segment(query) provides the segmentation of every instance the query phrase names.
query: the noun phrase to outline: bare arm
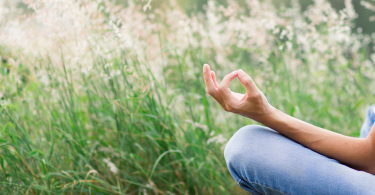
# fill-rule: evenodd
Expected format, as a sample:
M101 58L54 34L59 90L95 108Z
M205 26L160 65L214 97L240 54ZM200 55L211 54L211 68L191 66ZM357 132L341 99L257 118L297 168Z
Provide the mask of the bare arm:
M295 118L284 113L271 106L262 92L257 87L249 75L242 70L234 71L226 76L224 78L220 85L216 82L214 72L210 70L210 66L204 65L204 77L208 93L227 111L242 115L261 123L277 131L287 137L303 145L308 148L326 156L337 160L353 168L375 174L375 127L372 128L367 138L355 138L346 136L321 128L315 126ZM230 81L237 77L246 89L247 94L239 94L230 91L229 87Z
M372 130L367 138L358 138L350 137L327 130L310 124L290 116L276 109L274 109L268 116L257 121L277 131L287 137L303 145L308 148L326 156L337 160L353 168L375 174L375 148L374 131Z

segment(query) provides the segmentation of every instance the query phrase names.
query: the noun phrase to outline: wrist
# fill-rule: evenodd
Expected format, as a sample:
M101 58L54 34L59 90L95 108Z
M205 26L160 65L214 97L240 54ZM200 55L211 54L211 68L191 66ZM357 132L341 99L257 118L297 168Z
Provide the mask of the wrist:
M267 126L267 124L273 119L271 118L276 118L277 115L279 111L277 110L279 109L274 108L272 105L268 104L268 107L260 114L258 114L252 117L248 117L254 120Z

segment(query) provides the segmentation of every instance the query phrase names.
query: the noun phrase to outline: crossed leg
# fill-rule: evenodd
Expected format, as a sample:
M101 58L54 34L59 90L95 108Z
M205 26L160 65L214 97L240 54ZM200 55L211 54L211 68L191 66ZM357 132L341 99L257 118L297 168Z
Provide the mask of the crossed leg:
M256 125L250 125L242 128L235 133L226 146L224 153L225 158L229 171L238 184L253 195L262 194L302 194L306 195L311 194L330 194L334 195L347 194L356 195L371 194L375 194L375 175L353 169L327 157L313 151L289 139L269 128Z

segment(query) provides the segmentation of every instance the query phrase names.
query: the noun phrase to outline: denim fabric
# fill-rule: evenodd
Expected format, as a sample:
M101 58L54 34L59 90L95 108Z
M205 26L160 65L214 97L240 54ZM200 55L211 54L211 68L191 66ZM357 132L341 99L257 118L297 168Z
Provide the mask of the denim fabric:
M250 125L242 128L235 133L226 146L224 153L225 158L229 171L237 183L243 188L254 195L284 194L299 195L317 194L318 195L339 195L343 194L348 195L368 195L375 194L375 175L353 169L327 157L313 151L289 139L269 128L256 125ZM373 106L370 107L366 121L361 131L361 137L366 136L375 118L374 118Z
M362 125L360 134L360 138L366 138L369 133L373 124L374 124L375 120L375 105L373 105L368 108L364 124Z

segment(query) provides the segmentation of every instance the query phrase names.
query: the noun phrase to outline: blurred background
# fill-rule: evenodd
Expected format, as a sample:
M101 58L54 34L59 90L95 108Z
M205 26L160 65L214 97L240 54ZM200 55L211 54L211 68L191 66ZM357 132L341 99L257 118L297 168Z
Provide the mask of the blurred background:
M188 1L136 0L0 0L0 194L167 194L247 194L236 183L228 172L223 154L226 143L237 130L246 125L258 123L247 118L226 112L206 93L202 72L203 63L210 64L219 82L229 72L241 68L251 76L273 106L290 115L320 127L346 135L358 137L368 107L374 103L375 59L374 47L375 39L373 22L375 7L373 1L303 0L278 1L266 0L192 0ZM243 86L235 79L230 86L233 91L245 93Z
M373 33L375 29L374 23L369 20L373 13L371 10L367 9L362 5L361 6L361 1L353 1L352 3L356 12L358 16L354 21L355 25L353 28L358 29L356 28L361 28L364 33ZM183 0L177 0L179 6L189 14L199 12L204 12L204 6L207 5L208 0L191 0L187 1ZM334 9L338 10L342 10L345 6L345 0L328 0ZM277 7L287 7L291 6L291 0L272 0L273 4ZM306 10L308 6L312 5L314 1L312 0L298 0L302 11ZM160 0L153 1L153 5L157 7L161 5L161 4L166 1ZM228 5L226 0L216 0L217 3L225 6ZM127 0L115 0L119 4L127 5ZM234 0L239 4L245 5L246 0ZM140 0L139 3L143 3Z
M358 15L356 19L354 20L355 26L352 27L356 29L361 28L363 32L368 34L375 32L375 26L373 21L370 21L370 17L373 16L373 11L365 8L361 3L363 1L353 1L352 3L354 7L355 11ZM176 0L179 6L188 14L200 12L205 12L204 6L208 4L208 0L191 0L187 1L183 0ZM332 7L338 11L343 9L345 6L345 1L341 0L328 0ZM291 0L272 0L273 4L277 7L287 7L291 6ZM307 7L313 4L314 0L297 0L301 7L301 11L306 11ZM159 7L166 1L163 0L152 0L152 6ZM128 0L114 0L114 4L128 5ZM215 2L221 5L227 6L228 4L226 0L215 0ZM245 5L246 0L233 0L241 5ZM19 6L24 7L28 7L19 0L14 0L19 2ZM143 4L147 1L145 0L139 0L134 3Z

